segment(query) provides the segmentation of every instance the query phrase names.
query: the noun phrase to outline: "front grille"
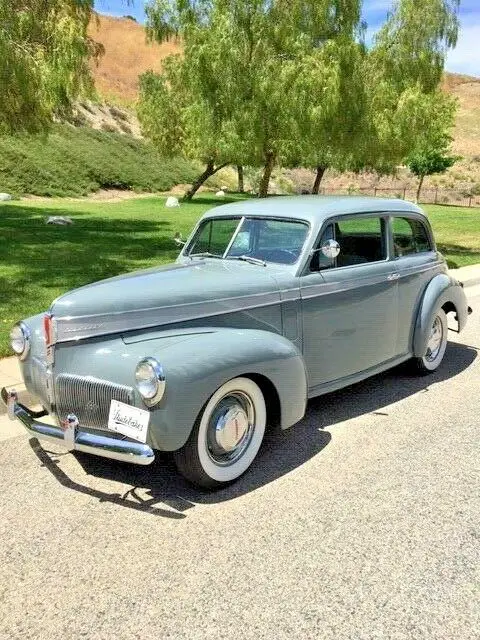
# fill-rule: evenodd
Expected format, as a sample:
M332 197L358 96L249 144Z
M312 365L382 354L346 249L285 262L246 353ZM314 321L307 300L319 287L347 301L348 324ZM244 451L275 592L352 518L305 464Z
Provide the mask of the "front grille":
M67 374L61 374L56 377L55 390L57 413L60 419L64 419L67 415L72 413L76 415L81 426L99 429L107 429L108 419L111 400L115 399L126 404L133 404L133 388L116 384L89 376L82 376Z

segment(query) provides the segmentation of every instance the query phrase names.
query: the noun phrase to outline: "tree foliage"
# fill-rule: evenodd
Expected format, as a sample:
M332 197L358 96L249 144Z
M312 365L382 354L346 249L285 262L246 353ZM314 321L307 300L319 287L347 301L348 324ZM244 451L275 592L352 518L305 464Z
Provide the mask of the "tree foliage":
M15 131L23 130L36 131L46 128L55 114L67 110L75 97L81 93L91 92L93 86L88 64L90 58L101 54L101 47L87 36L87 28L92 15L93 0L0 0L0 85L2 89L2 98L0 102L0 129Z
M145 133L154 140L163 152L183 151L186 156L202 160L206 168L194 187L224 164L264 166L259 194L265 195L273 165L318 167L316 188L326 168L330 166L343 170L373 169L383 173L389 172L417 147L420 134L437 126L432 115L438 101L446 110L450 108L437 91L447 50L455 44L458 27L457 15L458 0L398 0L370 50L364 43L365 26L361 18L361 0L151 0L146 7L150 35L160 41L179 37L184 47L183 55L168 59L162 75L148 74L142 78L139 114Z
M453 126L453 122L455 111L455 101L439 91L432 95L428 116L424 123L424 128L418 130L418 137L407 158L406 163L412 173L419 178L419 182L416 197L418 203L423 183L426 176L444 172L460 158L450 154L449 150L451 139L449 132Z

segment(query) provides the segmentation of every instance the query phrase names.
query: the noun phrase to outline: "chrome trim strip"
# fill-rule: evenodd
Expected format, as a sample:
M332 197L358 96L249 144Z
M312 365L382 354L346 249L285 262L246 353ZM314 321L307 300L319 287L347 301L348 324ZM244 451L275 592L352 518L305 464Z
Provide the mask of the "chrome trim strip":
M359 286L371 286L377 284L390 282L393 284L403 277L422 273L438 267L443 263L440 262L433 265L421 268L415 266L402 270L397 265L397 269L394 273L399 277L392 280L390 277L392 273L384 273L352 279L342 281L317 283L308 285L301 288L301 299L308 299L332 293L341 293L350 290ZM394 261L391 261L392 269L396 266ZM364 265L356 265L359 267ZM303 292L311 292L306 294Z
M64 342L144 328L148 328L192 320L204 317L208 317L277 304L281 302L280 291L275 291L221 299L207 302L203 301L148 309L135 310L126 312L115 312L107 314L72 317L57 317L57 342Z
M66 441L65 433L61 428L40 422L37 418L42 416L31 411L26 407L17 402L16 394L7 391L5 387L1 389L1 398L8 408L13 419L18 419L24 426L30 435L49 442L53 442L68 449L80 451L107 458L142 465L150 465L154 459L154 452L148 445L106 436L102 436L88 433L76 428Z

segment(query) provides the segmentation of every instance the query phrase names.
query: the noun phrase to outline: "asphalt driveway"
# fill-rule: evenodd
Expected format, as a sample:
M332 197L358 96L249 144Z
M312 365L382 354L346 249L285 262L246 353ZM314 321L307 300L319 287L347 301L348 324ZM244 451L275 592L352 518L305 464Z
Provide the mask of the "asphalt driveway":
M167 455L148 468L137 468L85 456L46 452L24 434L0 442L0 639L163 638L213 639L224 638L406 639L479 639L480 622L479 574L480 558L479 438L480 414L480 292L478 286L469 291L475 312L464 335L453 334L442 370L427 378L413 377L404 367L311 402L305 419L290 431L270 433L255 467L233 487L211 495L191 488L177 475Z

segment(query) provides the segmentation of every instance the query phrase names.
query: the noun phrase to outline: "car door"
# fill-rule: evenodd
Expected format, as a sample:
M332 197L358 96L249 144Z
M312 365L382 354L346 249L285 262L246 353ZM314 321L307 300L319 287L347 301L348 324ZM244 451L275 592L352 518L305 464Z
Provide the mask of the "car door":
M324 385L370 369L393 358L396 354L397 330L397 282L392 263L388 261L388 216L369 214L333 219L323 226L309 266L301 279L300 285L303 325L303 347L311 391L320 385ZM336 258L330 258L322 254L321 248L328 239L339 243L340 252Z

